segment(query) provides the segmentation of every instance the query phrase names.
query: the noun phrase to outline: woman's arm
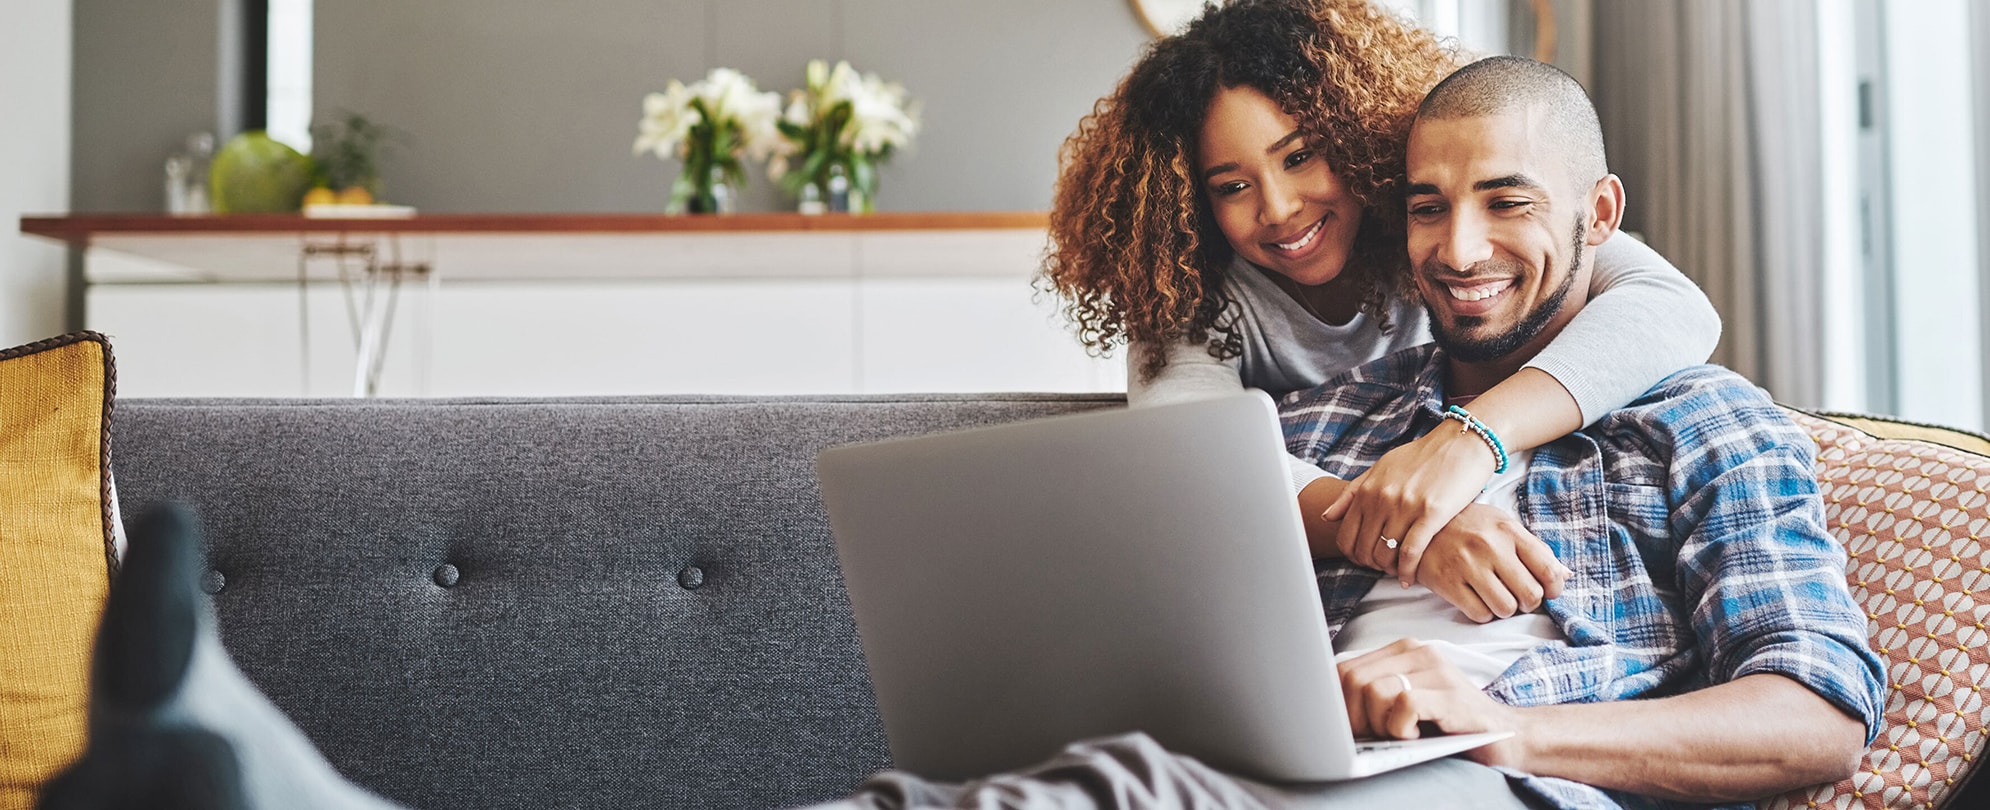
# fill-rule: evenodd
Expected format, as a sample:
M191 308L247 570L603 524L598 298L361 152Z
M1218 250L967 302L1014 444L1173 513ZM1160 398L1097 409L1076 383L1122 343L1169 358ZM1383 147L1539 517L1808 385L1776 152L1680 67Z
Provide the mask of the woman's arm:
M1720 319L1702 291L1655 251L1620 231L1598 246L1589 302L1538 356L1519 372L1470 402L1469 411L1496 433L1509 451L1532 449L1574 431L1636 398L1667 375L1707 360L1720 336ZM1354 561L1393 573L1405 584L1415 584L1422 552L1435 532L1472 501L1496 468L1488 447L1474 434L1442 427L1388 454L1344 491L1328 511L1328 517L1341 520L1338 544ZM1400 538L1401 548L1394 554L1379 552L1381 537Z

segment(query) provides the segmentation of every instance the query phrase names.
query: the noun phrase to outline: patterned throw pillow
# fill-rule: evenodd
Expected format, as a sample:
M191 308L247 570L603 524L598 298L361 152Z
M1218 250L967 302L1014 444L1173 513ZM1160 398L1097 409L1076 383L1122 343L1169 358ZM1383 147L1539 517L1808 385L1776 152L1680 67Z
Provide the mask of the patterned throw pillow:
M1938 808L1951 798L1984 753L1990 709L1982 690L1990 681L1990 479L1990 458L1957 448L1968 445L1972 435L1955 432L1952 442L1913 425L1912 439L1875 437L1890 426L1883 420L1839 421L1792 413L1819 444L1818 477L1826 504L1826 524L1849 552L1848 579L1854 597L1868 612L1872 646L1887 666L1888 696L1882 730L1853 776L1836 784L1795 791L1761 803L1762 808Z
M41 784L83 751L92 642L107 593L116 553L108 442L114 383L112 352L101 334L77 333L0 352L0 810L27 810Z

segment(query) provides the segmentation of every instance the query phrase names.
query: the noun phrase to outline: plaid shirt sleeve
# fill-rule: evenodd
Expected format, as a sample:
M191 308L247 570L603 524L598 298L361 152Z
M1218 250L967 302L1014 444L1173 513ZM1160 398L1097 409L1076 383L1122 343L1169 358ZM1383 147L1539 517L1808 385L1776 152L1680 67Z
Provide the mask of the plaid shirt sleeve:
M1865 616L1846 588L1844 549L1827 531L1814 468L1815 444L1757 388L1723 374L1711 375L1688 370L1653 391L1659 411L1642 422L1670 436L1673 452L1692 456L1672 459L1667 476L1672 534L1679 539L1677 583L1706 664L1708 683L1722 683L1755 673L1776 673L1797 681L1866 725L1869 744L1878 731L1885 703L1883 665L1868 647Z

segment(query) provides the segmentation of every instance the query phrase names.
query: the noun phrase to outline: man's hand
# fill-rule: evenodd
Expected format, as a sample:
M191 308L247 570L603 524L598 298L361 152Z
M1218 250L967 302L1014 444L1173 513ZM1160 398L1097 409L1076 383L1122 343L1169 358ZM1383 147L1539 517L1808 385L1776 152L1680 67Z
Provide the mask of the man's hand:
M1404 639L1338 664L1339 676L1355 737L1414 739L1420 737L1419 722L1429 722L1448 734L1515 731L1515 737L1465 752L1465 756L1482 764L1524 769L1524 713L1493 700L1430 646L1413 639Z
M1551 548L1525 528L1516 517L1497 507L1472 503L1438 532L1425 549L1402 548L1404 564L1422 568L1421 582L1474 621L1481 623L1537 610L1544 601L1559 596L1571 571L1556 558Z
M1421 569L1421 582L1459 609L1463 615L1479 623L1537 609L1544 600L1559 596L1571 571L1556 559L1551 549L1502 508L1470 503L1426 542L1405 546L1397 551L1408 565ZM1346 535L1342 526L1325 519L1320 504L1338 502L1354 483L1323 477L1309 484L1299 495L1300 508L1305 519L1309 545L1315 556L1346 556L1350 561L1372 568L1387 570L1346 553L1336 542ZM1371 552L1384 548L1375 544L1364 551Z

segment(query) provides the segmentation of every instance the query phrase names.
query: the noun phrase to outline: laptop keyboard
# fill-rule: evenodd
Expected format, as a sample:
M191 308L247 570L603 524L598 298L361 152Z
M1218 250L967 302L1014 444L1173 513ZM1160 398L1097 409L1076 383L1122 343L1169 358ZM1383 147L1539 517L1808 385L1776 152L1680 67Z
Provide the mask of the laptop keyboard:
M1394 750L1403 748L1408 745L1408 741L1394 740L1380 740L1374 741L1356 742L1357 753L1365 753Z

